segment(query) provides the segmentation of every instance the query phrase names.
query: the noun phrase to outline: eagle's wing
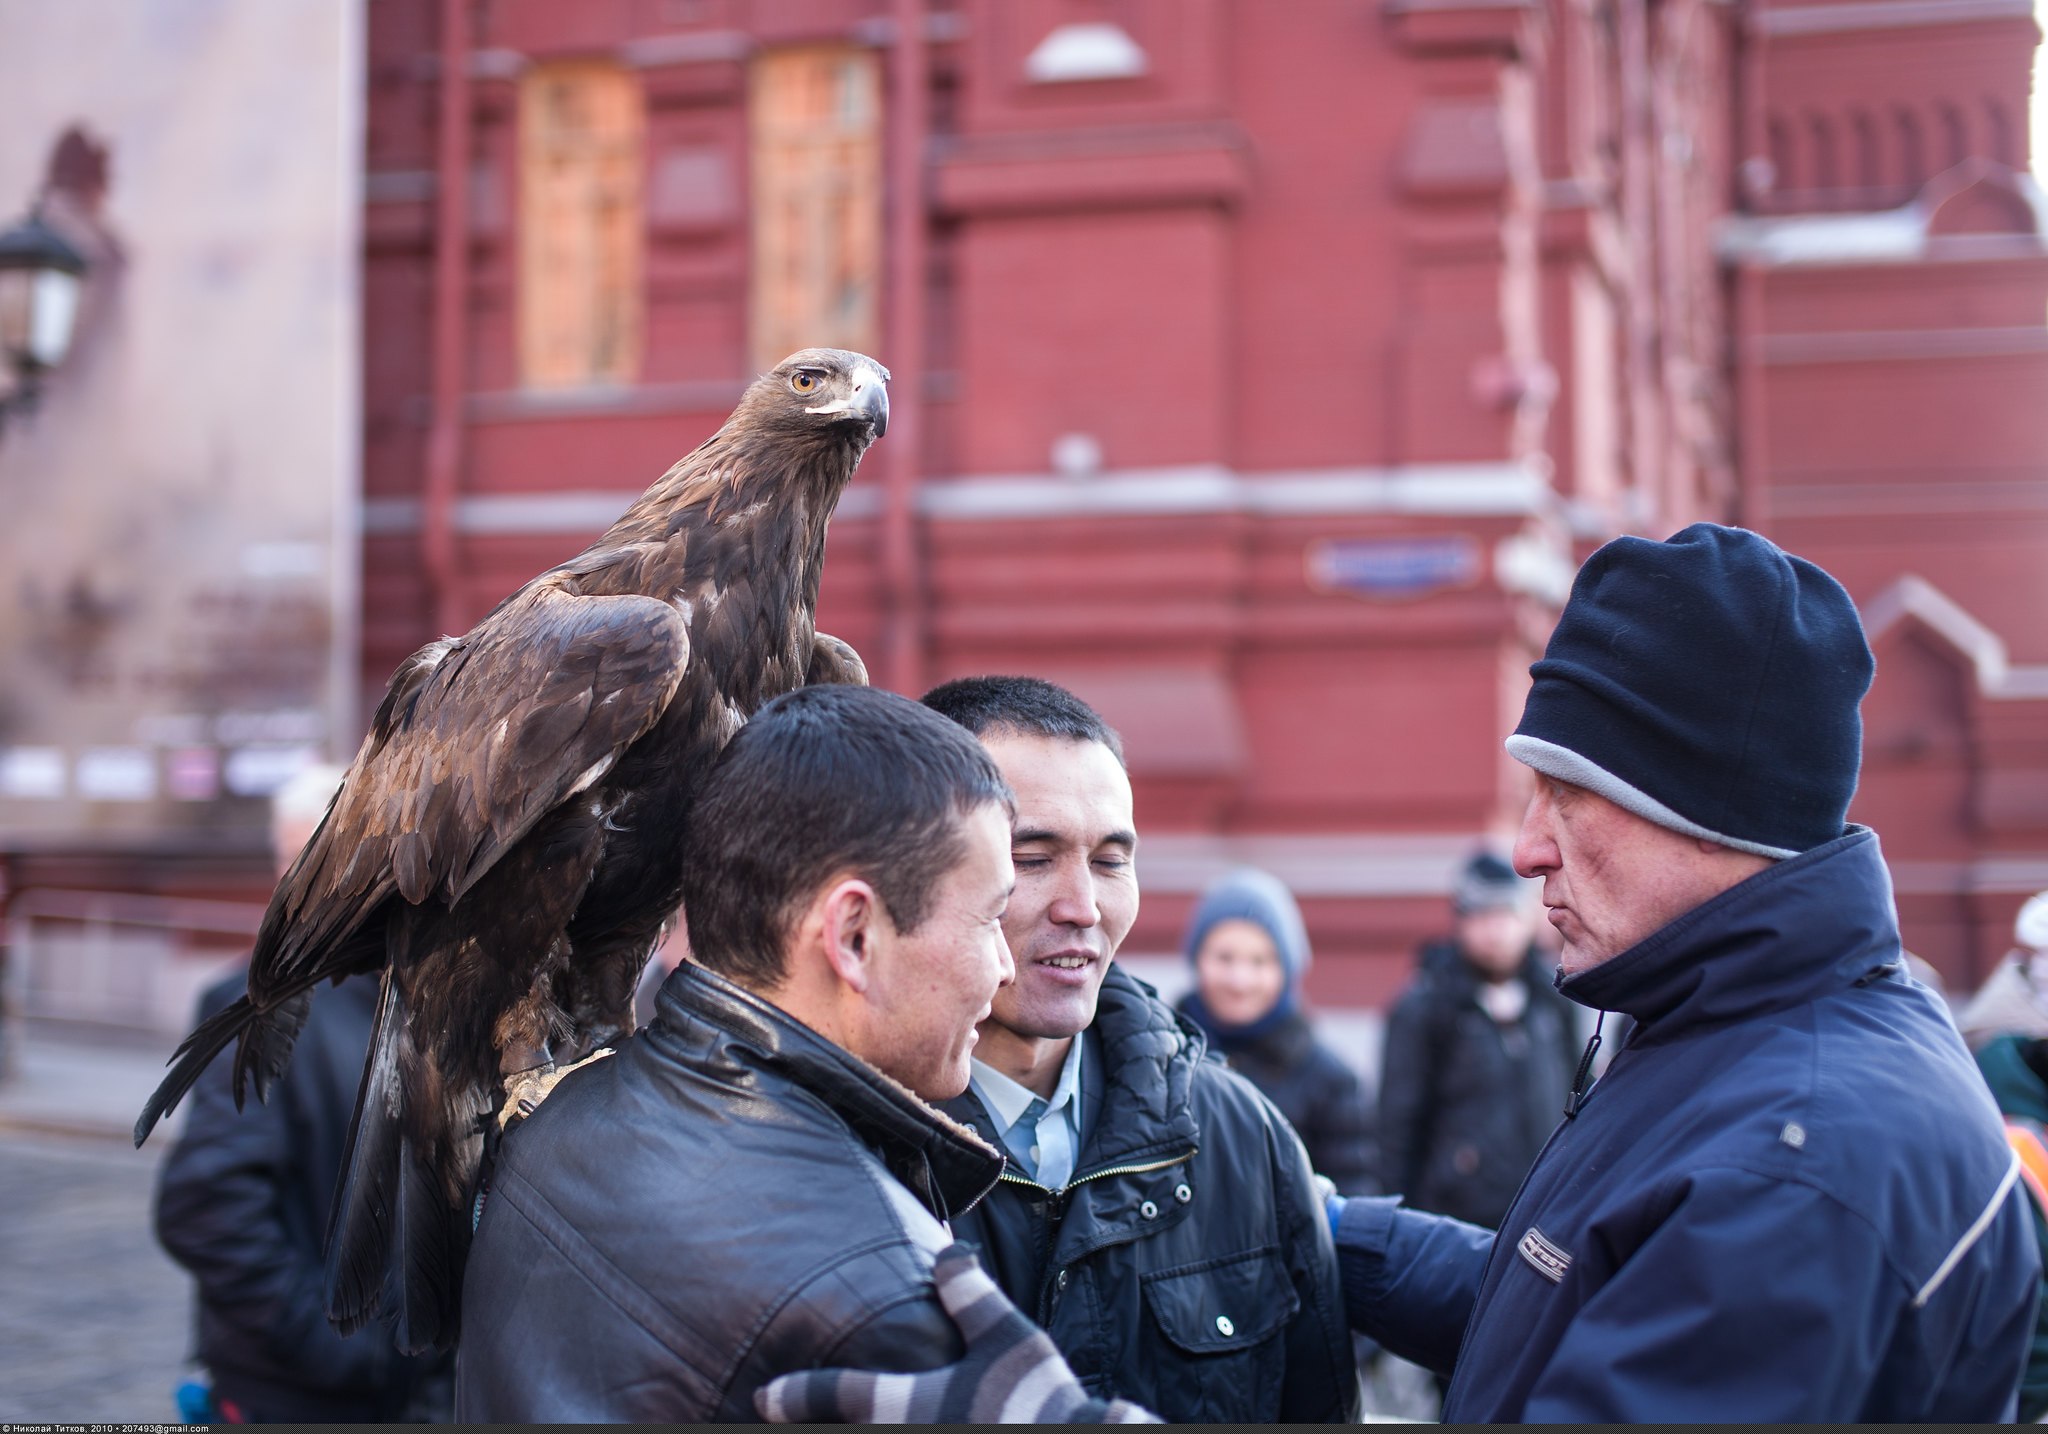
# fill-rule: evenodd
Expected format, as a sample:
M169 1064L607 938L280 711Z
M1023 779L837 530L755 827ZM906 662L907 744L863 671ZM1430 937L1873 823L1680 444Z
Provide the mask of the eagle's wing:
M599 781L621 754L656 724L681 684L690 648L684 618L672 605L642 596L584 597L541 582L514 596L464 638L430 644L402 665L324 822L280 883L252 956L251 993L289 990L343 971L330 967L352 931L392 894L417 905L433 896L453 906L547 811Z

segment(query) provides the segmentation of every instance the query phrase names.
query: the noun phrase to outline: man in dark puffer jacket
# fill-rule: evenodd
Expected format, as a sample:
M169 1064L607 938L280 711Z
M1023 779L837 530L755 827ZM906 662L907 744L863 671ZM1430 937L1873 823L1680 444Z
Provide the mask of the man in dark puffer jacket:
M955 1223L1002 1290L1047 1331L1091 1394L1136 1402L1172 1422L1345 1421L1357 1410L1358 1389L1327 1226L1305 1152L1287 1123L1250 1084L1207 1055L1201 1032L1111 962L1138 909L1132 801L1115 733L1071 693L1031 678L980 678L945 684L924 700L980 736L1018 797L1012 856L1019 879L1003 923L1019 972L982 1025L971 1090L943 1108L1004 1146L1011 1160L996 1191Z

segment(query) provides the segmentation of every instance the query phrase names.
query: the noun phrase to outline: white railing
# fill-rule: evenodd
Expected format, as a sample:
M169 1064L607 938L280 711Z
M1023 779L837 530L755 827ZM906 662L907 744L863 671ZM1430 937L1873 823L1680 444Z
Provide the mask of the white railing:
M8 1014L24 1018L80 1021L149 1031L180 1031L189 1025L197 991L250 945L265 910L260 904L89 890L29 888L16 892L7 904L8 959L5 964Z

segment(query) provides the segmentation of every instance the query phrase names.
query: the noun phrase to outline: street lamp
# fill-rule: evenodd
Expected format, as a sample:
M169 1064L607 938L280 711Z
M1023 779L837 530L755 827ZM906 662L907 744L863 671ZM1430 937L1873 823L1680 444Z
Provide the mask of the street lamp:
M32 211L26 218L0 233L0 357L12 372L13 384L0 393L0 428L10 413L28 411L34 404L42 376L60 364L70 347L76 322L83 277L89 265L84 255L42 219L40 212Z

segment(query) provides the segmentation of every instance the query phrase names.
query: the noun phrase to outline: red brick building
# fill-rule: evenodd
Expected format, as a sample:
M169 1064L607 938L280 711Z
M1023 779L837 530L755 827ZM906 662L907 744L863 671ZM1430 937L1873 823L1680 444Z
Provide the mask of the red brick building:
M1024 669L1070 682L1126 730L1139 792L1146 908L1128 950L1170 952L1194 891L1232 860L1268 865L1304 897L1326 1005L1377 1004L1401 981L1413 942L1441 922L1451 866L1484 834L1511 834L1525 790L1500 746L1577 557L1616 532L1663 535L1698 517L1750 523L1837 572L1863 606L1880 659L1859 817L1882 829L1911 943L1964 983L1997 958L2020 895L2048 884L2048 254L2027 155L2028 74L2037 34L2026 0L1285 0L382 0L369 6L364 423L364 695L371 702L397 659L571 551L719 421L756 367L811 341L868 349L893 368L895 417L834 524L821 623L861 648L879 680L907 690L959 673Z

